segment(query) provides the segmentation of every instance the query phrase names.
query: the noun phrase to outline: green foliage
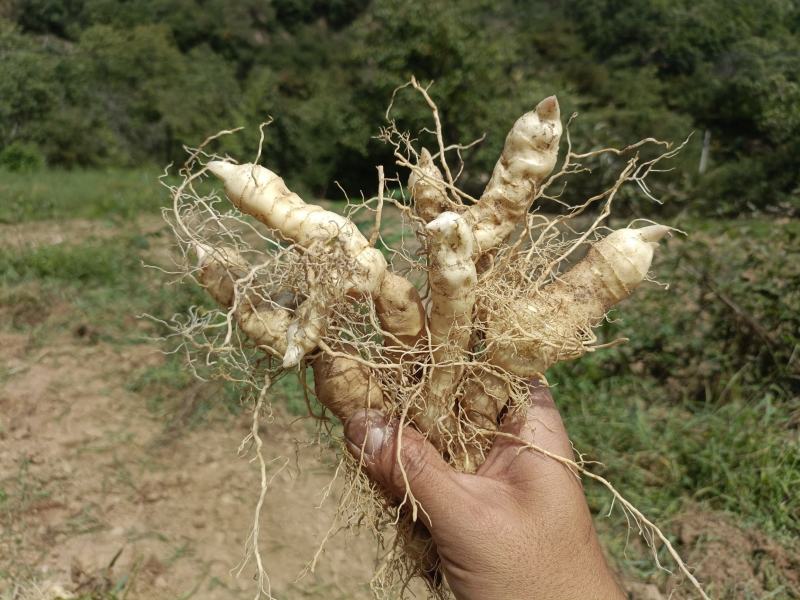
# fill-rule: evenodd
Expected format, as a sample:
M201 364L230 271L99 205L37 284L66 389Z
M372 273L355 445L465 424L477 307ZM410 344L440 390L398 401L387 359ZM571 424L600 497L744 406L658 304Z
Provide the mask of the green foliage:
M571 0L566 3L472 0L456 3L439 0L336 0L282 0L273 2L208 0L15 0L0 25L0 150L13 155L16 143L33 144L50 164L62 166L114 166L168 163L183 158L182 144L194 145L219 129L250 124L250 133L217 146L240 156L254 155L258 138L255 126L271 115L263 158L299 189L325 196L339 196L338 181L351 195L376 188L375 162L395 172L390 151L374 140L393 89L414 74L421 82L436 81L432 91L440 104L447 142L467 142L486 134L486 142L464 154L468 164L461 181L471 193L478 191L486 179L513 119L543 96L558 92L565 116L576 110L583 114L573 125L573 139L579 149L626 144L651 135L679 142L695 129L699 132L675 164L678 173L657 188L669 202L664 210L690 209L723 216L759 210L791 215L800 210L800 177L796 158L800 152L800 19L797 5L777 0L755 3L744 0ZM405 90L396 99L393 117L431 146L429 111L420 98ZM705 131L710 135L708 171L696 173ZM638 202L632 198L624 206L635 214ZM584 195L590 190L576 184L573 194Z
M762 3L722 0L634 1L594 0L587 2L569 1L566 7L592 56L593 67L626 74L637 80L644 71L655 75L654 97L638 107L639 112L690 116L696 128L711 133L709 172L690 181L689 191L697 192L693 205L713 214L732 214L770 207L779 214L797 214L800 183L797 166L798 142L800 50L797 4L771 0ZM615 85L617 106L640 101L639 86Z
M36 145L31 143L18 141L10 143L0 151L0 168L4 168L16 172L27 172L39 170L44 166L44 158Z
M11 144L22 142L34 143L42 140L38 124L48 116L56 107L59 94L56 73L58 59L55 50L55 44L23 35L10 23L0 18L0 108L0 148L4 148Z
M8 49L0 55L0 66L7 75L0 83L0 124L0 148L22 139L37 143L51 164L69 166L89 165L112 166L165 163L181 155L183 143L199 143L209 132L230 124L240 90L233 65L205 45L197 45L182 54L169 28L160 24L135 25L129 28L117 28L104 24L92 25L81 30L74 44L59 44L48 37L42 42L20 34L6 23L0 30L0 46Z
M465 172L463 182L469 188L477 187L491 170L504 141L504 137L516 118L540 99L556 91L557 86L546 71L534 75L517 63L525 42L517 36L507 35L507 21L493 19L492 3L473 1L457 3L443 2L403 2L379 1L372 4L369 17L358 22L354 30L357 42L352 55L353 64L364 65L368 78L355 83L362 113L370 115L373 123L381 123L387 101L396 87L414 75L423 83L436 81L432 91L441 109L442 124L449 141L471 142L487 132L487 142L465 154L470 169ZM416 92L406 89L397 95L392 115L401 126L420 136L421 141L430 147L435 146L435 138L421 129L431 127L430 110ZM387 39L404 39L402 44L385 43Z

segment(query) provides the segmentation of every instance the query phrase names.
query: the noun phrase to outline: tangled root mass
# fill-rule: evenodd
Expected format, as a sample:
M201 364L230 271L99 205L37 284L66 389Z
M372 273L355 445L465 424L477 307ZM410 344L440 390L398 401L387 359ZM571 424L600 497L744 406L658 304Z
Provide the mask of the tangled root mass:
M413 79L406 85L420 94L432 111L436 149L418 148L416 140L390 117L379 137L393 148L397 165L408 174L408 186L379 172L378 196L346 206L345 216L308 203L289 190L280 176L255 163L241 164L207 150L221 132L190 151L178 184L169 187L173 205L164 212L176 235L181 255L177 271L201 284L219 305L214 310L195 308L169 322L192 367L210 366L221 376L238 381L257 399L251 438L259 442L257 421L269 413L265 398L271 383L288 374L313 368L314 390L303 388L308 397L313 393L325 412L314 415L330 430L329 412L342 422L362 408L376 409L422 431L456 469L474 473L491 445L502 413L526 408L529 381L560 360L574 359L598 346L594 331L612 306L628 297L647 276L655 246L669 228L657 225L622 229L601 236L603 224L622 185L633 183L651 198L645 178L680 149L649 138L623 149L607 148L575 154L555 96L548 97L514 123L483 195L475 199L458 187L463 145L444 146L438 108L426 90ZM383 497L347 452L340 452L344 483L338 517L340 526L369 524L389 548L372 584L378 596L396 597L414 575L423 577L436 597L446 597L431 537L417 519L413 495L401 504ZM624 156L623 166L610 188L568 208L552 191L602 155ZM381 236L382 215L389 204L402 215L404 241L391 248ZM258 551L258 511L247 550L258 570L258 596L272 597ZM620 503L655 547L667 539L620 495ZM223 182L226 197L199 193L199 183L211 174ZM267 463L261 456L262 486L259 509L268 486ZM592 212L592 224L578 232L571 224ZM642 159L641 147L664 148L654 158ZM572 256L583 246L590 247L584 258L574 263ZM555 203L562 205L556 215L544 212ZM459 163L454 175L448 160L454 155Z

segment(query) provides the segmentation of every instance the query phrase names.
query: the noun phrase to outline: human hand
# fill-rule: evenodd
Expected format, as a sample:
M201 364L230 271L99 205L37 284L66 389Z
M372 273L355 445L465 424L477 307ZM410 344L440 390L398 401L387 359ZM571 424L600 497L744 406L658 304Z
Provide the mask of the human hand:
M443 574L458 600L571 600L576 599L620 600L626 597L605 561L580 482L569 466L524 447L531 443L553 454L573 460L573 451L562 421L548 389L539 383L531 385L531 409L517 419L507 418L499 431L509 436L498 436L484 464L473 474L460 473L451 468L419 432L407 426L399 435L397 422L388 422L379 411L360 411L346 422L345 433L351 453L362 459L366 472L394 498L403 499L407 486L420 505L420 514L437 545ZM398 437L401 441L398 461Z

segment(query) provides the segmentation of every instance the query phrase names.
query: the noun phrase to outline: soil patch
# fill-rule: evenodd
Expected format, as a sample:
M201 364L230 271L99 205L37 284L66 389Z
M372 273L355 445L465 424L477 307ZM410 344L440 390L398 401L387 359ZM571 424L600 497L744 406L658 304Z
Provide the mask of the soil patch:
M245 598L254 593L253 568L247 565L237 579L231 572L242 557L259 486L256 466L237 456L237 448L250 427L250 417L221 414L192 429L174 429L147 411L144 399L126 389L125 382L137 368L164 360L155 348L145 345L114 347L104 343L84 344L68 335L49 341L46 348L32 348L26 334L3 333L0 342L0 362L6 369L0 384L0 474L2 534L0 540L0 597L25 583L44 582L76 593L127 589L126 598ZM374 541L366 535L354 539L334 538L315 572L295 581L330 525L335 505L331 497L317 509L333 469L302 443L309 435L306 423L280 416L262 432L267 457L285 456L292 459L268 497L262 524L262 548L272 580L272 590L283 597L326 598L369 598L368 583L376 560Z

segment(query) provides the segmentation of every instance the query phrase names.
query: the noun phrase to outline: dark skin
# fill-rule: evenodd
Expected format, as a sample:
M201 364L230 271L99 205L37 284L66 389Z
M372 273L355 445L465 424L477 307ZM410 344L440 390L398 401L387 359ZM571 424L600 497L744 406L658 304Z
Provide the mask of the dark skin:
M501 430L522 440L523 444L511 437L497 437L486 461L475 475L460 473L451 468L421 434L409 427L403 429L400 457L406 475L405 479L397 459L398 423L388 422L378 411L364 411L353 416L346 424L345 433L351 453L363 460L365 471L393 497L403 499L407 484L420 506L420 515L436 542L447 582L458 600L622 600L626 597L604 557L579 479L567 465L524 448L523 443L533 444L559 456L574 460L573 451L557 408L547 387L537 383L531 385L531 406L526 415L504 420Z

